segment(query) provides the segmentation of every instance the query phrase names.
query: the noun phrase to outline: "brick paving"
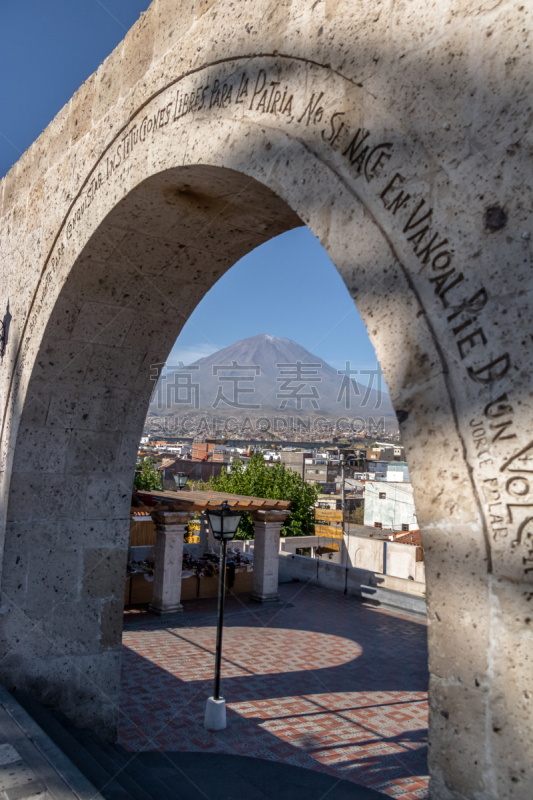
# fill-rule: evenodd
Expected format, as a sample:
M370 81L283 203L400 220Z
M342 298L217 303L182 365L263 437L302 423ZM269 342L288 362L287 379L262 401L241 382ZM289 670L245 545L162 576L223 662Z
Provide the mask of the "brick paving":
M370 787L398 800L427 799L427 650L425 621L365 605L355 599L317 587L286 584L280 586L280 596L286 605L271 609L249 605L246 595L228 601L223 647L222 692L227 702L228 728L221 732L208 732L202 727L206 699L212 692L215 643L215 599L184 602L186 613L167 620L144 614L129 614L125 622L121 711L119 742L130 750L196 751L245 755L306 767Z

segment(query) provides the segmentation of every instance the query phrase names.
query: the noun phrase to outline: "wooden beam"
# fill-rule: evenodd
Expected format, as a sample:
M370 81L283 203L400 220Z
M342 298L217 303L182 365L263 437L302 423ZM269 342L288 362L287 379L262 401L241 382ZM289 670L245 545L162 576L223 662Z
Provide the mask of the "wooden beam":
M160 506L168 506L173 509L178 508L197 511L201 511L211 508L218 508L225 500L231 508L241 511L250 511L262 509L277 510L288 510L291 502L268 498L262 498L210 491L178 491L174 492L154 490L150 492L146 491L137 491L136 495L148 503L150 498Z

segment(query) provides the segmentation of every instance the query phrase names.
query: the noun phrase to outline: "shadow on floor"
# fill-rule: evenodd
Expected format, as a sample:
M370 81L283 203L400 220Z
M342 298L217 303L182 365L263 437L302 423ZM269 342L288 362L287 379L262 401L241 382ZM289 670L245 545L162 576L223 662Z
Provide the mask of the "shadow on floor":
M316 587L280 587L283 603L271 608L251 607L247 598L232 598L225 621L226 635L223 670L223 691L228 707L228 728L220 733L206 732L202 725L206 698L211 694L216 600L204 601L192 611L166 618L129 618L124 631L125 649L120 743L130 750L162 751L174 760L199 754L244 756L262 759L269 765L306 767L316 772L370 786L397 797L422 797L427 786L425 694L428 686L426 627L420 620L367 607L354 599ZM342 655L344 647L349 655L357 648L357 655L333 666L291 669L276 646L276 637L293 631L294 647L302 646L301 660L316 664L318 650L332 642Z

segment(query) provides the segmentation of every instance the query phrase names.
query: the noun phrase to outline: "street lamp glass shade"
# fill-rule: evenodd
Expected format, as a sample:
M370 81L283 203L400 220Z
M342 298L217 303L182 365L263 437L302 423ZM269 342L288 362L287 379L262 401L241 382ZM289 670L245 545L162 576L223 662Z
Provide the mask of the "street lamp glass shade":
M220 540L233 540L242 515L240 512L231 510L227 502L224 502L219 510L208 510L207 513L208 520L215 539Z
M175 473L173 477L176 484L177 488L182 488L186 485L187 481L187 474L182 472L177 472L179 473Z

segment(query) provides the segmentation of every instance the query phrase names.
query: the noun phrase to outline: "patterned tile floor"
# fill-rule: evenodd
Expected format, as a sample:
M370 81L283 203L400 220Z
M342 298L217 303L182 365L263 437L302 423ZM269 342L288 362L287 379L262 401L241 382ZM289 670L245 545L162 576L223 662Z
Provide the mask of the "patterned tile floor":
M223 645L222 690L228 709L228 729L212 734L202 727L206 698L212 693L216 624L214 599L191 601L184 606L187 613L164 620L145 613L126 615L124 634L123 687L119 741L126 748L231 753L279 761L318 770L365 785L399 800L427 799L427 652L425 623L417 618L378 609L325 589L294 583L279 586L283 604L271 609L249 605L247 595L228 599Z

